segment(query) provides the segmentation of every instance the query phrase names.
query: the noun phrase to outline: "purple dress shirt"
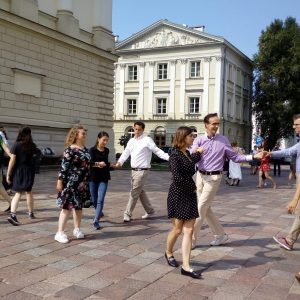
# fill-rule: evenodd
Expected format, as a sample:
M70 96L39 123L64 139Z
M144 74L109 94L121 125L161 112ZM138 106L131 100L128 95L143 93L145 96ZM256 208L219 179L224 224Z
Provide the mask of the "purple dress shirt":
M247 161L252 161L252 155L244 155L236 153L233 149L228 140L225 136L218 134L210 138L205 133L204 135L197 137L194 141L192 148L192 153L197 147L201 146L205 149L201 156L200 160L197 164L198 170L207 171L222 171L224 163L226 157L237 163Z

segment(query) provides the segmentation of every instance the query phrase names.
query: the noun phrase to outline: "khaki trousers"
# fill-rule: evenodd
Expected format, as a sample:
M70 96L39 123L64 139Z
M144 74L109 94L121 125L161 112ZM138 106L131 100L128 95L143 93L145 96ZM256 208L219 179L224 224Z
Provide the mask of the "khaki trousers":
M131 175L131 188L130 192L129 199L126 209L124 212L124 216L126 215L130 217L132 216L132 213L134 209L139 198L140 198L141 203L147 213L152 213L155 211L154 210L145 191L144 190L144 185L148 176L148 170L146 170L136 171L132 170Z
M196 177L197 195L199 218L197 218L194 227L193 243L195 244L198 236L198 234L205 219L206 219L207 223L211 229L214 235L221 235L225 234L224 230L219 221L213 212L211 208L212 202L217 192L222 178L222 174L218 175L204 175L199 172L198 171Z
M295 210L295 219L289 232L289 233L286 238L289 244L293 245L296 241L300 233L300 198L299 200ZM297 187L300 183L300 173L296 173L297 181Z

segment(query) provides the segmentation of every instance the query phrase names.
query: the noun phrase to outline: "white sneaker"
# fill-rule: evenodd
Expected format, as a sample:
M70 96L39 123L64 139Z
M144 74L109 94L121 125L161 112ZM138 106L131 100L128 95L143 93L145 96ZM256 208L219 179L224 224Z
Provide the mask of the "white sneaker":
M63 232L57 232L55 235L54 239L60 243L68 243L69 241L67 235Z
M146 213L140 218L144 219L147 219L152 216L155 212L154 211L151 213Z
M74 238L75 237L78 239L83 239L84 238L84 234L83 233L79 228L75 228L73 231Z
M126 222L130 222L131 221L131 217L126 214L124 214L124 216L123 221Z
M215 236L215 239L209 244L212 246L218 246L225 243L229 238L230 237L226 234L223 234L225 235Z

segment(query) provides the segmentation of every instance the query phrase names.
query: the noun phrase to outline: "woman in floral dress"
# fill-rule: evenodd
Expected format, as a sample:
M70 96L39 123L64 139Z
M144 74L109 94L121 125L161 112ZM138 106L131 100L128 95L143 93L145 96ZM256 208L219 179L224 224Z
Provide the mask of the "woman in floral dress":
M90 195L88 185L89 167L91 158L88 150L85 146L86 135L86 131L83 126L79 125L71 128L67 136L65 145L66 147L63 157L57 183L57 190L59 191L57 199L57 205L62 209L60 213L58 224L58 231L55 236L55 240L61 243L66 243L69 241L67 236L64 232L69 215L73 210L73 216L74 226L73 235L78 239L84 238L84 234L80 229L82 214L82 208L85 201L90 199Z

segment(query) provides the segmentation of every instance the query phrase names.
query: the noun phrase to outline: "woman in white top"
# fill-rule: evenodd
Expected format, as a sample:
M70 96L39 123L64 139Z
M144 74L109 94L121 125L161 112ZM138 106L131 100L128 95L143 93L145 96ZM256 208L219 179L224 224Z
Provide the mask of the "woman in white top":
M241 179L242 179L242 175L240 163L236 163L231 160L230 159L229 166L229 179L230 177L228 184L232 186L234 186L232 185L238 186ZM231 145L233 147L234 151L240 154L243 154L244 151L241 148L237 147L237 142L232 142Z

